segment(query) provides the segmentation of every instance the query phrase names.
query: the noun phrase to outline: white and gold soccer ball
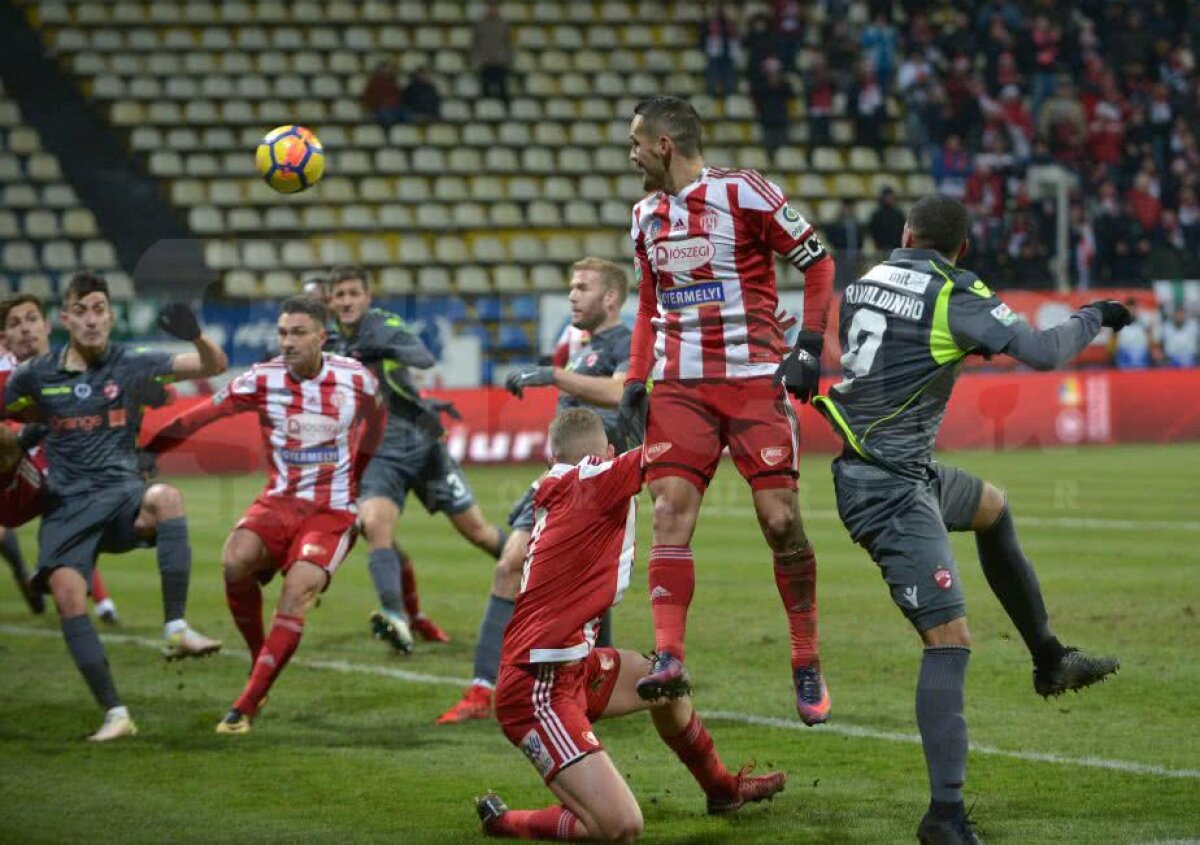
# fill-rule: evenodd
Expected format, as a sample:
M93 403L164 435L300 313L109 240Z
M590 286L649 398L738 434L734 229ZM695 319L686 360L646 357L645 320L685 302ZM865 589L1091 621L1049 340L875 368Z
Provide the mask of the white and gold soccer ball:
M314 186L324 175L325 159L323 146L314 133L305 127L297 125L285 125L273 129L264 136L256 150L256 164L264 180L274 190L287 194L300 192Z

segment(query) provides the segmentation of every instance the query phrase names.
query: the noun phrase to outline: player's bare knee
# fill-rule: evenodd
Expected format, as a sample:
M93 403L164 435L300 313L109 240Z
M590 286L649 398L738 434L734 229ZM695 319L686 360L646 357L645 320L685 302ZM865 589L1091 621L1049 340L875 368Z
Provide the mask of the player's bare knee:
M153 485L146 491L143 502L159 522L185 515L182 494L178 489L168 484L159 483Z
M690 537L690 528L695 519L695 514L686 502L675 499L667 495L661 495L653 502L653 526L657 542L670 542L677 537L665 537L664 535L686 534ZM680 542L689 542L687 537Z
M978 507L971 526L975 532L986 531L994 525L999 518L1007 504L1005 493L989 482L984 481Z
M506 555L500 559L494 567L493 586L493 594L501 598L514 599L519 591L519 585L522 572L522 559Z
M953 646L968 648L971 646L971 639L966 617L963 616L921 632L921 638L926 647Z

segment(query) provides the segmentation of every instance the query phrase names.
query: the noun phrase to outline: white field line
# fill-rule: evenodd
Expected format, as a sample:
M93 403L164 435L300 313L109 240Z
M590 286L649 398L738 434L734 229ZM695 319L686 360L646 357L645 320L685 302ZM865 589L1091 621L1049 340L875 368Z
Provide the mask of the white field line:
M1090 517L1040 517L1021 514L1016 517L1018 531L1021 526L1063 528L1074 528L1094 530L1152 530L1200 532L1200 520L1153 520L1113 519ZM703 513L715 516L754 518L756 512L750 507L715 505L704 507ZM833 521L840 520L836 510L802 509L801 514L805 520Z
M1176 778L1200 779L1200 770L1174 769L1161 765L1094 757L1074 757L1050 753L1003 749L988 745L972 743L970 749L973 754L1004 757L1019 760L1108 770L1129 774ZM836 734L857 738L916 744L921 742L919 735L879 730L865 726L835 723L811 729L796 721L731 711L701 711L704 718L793 731ZM322 660L294 658L291 663L307 668L345 673L388 677L411 683L462 688L470 683L469 679L426 674L383 666L356 663L342 660ZM162 647L162 640L115 633L104 633L101 638L109 643L135 645L156 650ZM0 634L20 637L59 638L61 634L54 630L11 625L0 625ZM247 655L239 648L219 655L247 662Z

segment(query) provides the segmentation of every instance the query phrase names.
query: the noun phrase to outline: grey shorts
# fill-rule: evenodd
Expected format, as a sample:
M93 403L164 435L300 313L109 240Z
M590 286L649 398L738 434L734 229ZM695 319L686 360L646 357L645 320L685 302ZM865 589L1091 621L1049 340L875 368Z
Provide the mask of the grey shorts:
M38 566L33 581L34 588L47 593L49 575L58 567L68 567L79 572L87 581L90 591L93 571L99 553L124 553L133 549L151 547L154 541L138 537L134 527L147 487L141 480L131 480L126 483L94 489L83 495L65 497L49 496L39 529L39 551Z
M372 498L388 498L403 510L407 494L411 491L419 498L430 515L441 511L451 516L460 513L475 505L474 494L460 465L453 458L440 440L432 440L423 447L397 455L391 455L386 452L375 455L365 470L360 487L360 502Z
M852 539L866 549L881 570L895 603L919 632L965 616L965 600L947 532L969 530L982 494L982 480L964 471L935 461L924 480L902 477L875 465L852 459L838 458L832 465L839 514Z

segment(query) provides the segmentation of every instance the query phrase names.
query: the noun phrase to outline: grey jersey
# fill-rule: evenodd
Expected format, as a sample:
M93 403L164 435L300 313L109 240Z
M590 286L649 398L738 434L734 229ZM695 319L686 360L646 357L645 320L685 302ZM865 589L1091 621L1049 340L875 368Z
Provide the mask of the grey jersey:
M839 329L844 379L816 402L855 453L899 472L920 473L931 460L936 436L964 356L971 354L991 355L1004 352L1042 370L1061 365L1082 350L1100 330L1100 312L1087 306L1058 327L1040 333L1029 327L971 272L957 268L932 250L896 249L887 260L847 287L843 295Z
M140 478L136 447L142 419L142 408L127 396L126 388L140 379L170 380L174 354L110 343L104 355L83 372L65 369L67 349L33 359L20 366L8 379L4 400L8 413L40 419L49 429L44 445L49 468L49 491L57 496L71 496Z
M388 412L387 431L378 453L394 455L410 451L430 438L430 426L418 427L415 422L423 416L428 424L430 412L421 403L419 391L412 378L408 368L426 369L435 363L435 358L420 339L398 315L379 309L373 309L364 315L352 335L339 325L326 348L338 354L358 358L374 372L383 388Z
M566 369L581 375L608 377L627 371L630 357L632 331L622 323L591 336L590 340L568 363ZM616 435L617 409L592 405L560 390L557 405L557 411L575 407L588 407L601 417L611 442L617 443Z

